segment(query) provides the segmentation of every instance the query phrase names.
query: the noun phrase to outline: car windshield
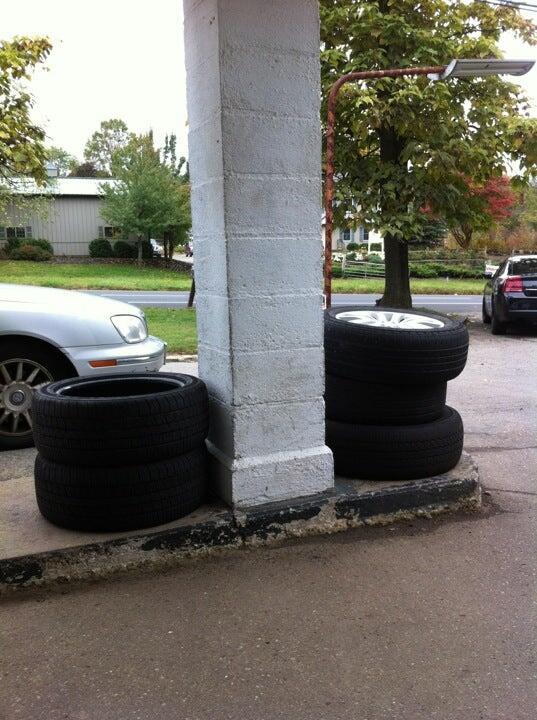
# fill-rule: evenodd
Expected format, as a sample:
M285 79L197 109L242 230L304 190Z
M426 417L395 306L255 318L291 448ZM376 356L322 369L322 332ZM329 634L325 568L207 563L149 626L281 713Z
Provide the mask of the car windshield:
M537 256L529 258L522 258L511 261L511 275L537 275Z

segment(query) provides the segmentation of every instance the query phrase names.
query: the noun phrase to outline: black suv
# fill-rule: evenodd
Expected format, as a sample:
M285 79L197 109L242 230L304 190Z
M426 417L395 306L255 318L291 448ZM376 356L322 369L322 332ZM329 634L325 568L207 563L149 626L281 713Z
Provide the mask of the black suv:
M505 333L508 323L521 320L537 322L537 255L515 255L504 260L494 274L484 273L489 278L484 289L482 308L483 323L491 324L492 334L501 334Z

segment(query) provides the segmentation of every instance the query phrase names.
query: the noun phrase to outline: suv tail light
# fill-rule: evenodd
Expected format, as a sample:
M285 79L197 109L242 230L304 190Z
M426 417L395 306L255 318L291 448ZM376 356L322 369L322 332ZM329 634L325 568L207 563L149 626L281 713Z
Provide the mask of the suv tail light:
M513 276L506 278L502 288L503 293L514 292L523 292L523 282L521 276Z

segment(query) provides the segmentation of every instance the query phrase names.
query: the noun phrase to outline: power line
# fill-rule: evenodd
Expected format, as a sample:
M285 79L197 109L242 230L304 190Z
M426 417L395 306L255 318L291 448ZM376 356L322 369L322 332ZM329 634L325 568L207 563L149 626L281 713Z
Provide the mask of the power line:
M528 2L525 0L494 0L497 4L502 5L509 6L517 8L524 8L537 9L537 3Z
M493 6L500 7L508 7L519 10L527 12L537 12L537 4L528 3L520 1L513 2L508 0L503 1L501 0L479 0L479 1Z

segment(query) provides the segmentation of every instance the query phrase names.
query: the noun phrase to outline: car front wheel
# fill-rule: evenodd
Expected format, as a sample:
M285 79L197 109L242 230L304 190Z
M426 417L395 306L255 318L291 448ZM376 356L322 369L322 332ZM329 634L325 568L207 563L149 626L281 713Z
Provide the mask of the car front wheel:
M8 450L25 448L33 446L32 409L31 409L34 390L54 380L68 377L74 374L67 361L63 361L53 350L48 350L39 343L28 341L9 340L0 345L0 450Z

